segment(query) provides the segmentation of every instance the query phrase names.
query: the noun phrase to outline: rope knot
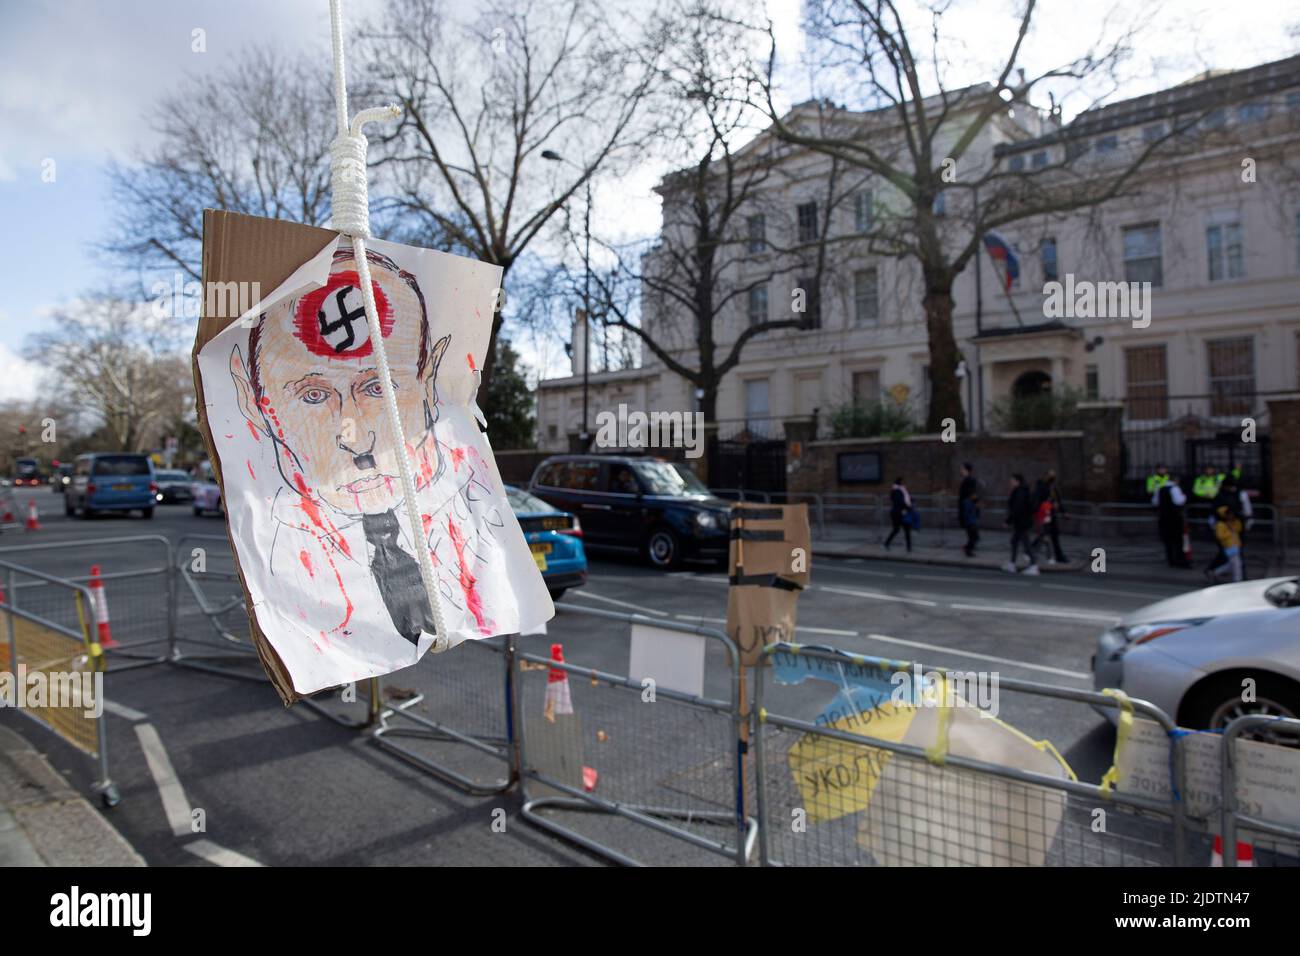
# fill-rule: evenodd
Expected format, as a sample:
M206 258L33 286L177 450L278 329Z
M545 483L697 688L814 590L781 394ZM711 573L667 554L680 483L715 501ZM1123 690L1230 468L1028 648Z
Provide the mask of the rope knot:
M338 135L331 144L330 151L331 162L332 228L339 232L355 237L370 238L368 203L367 164L367 138L358 132Z

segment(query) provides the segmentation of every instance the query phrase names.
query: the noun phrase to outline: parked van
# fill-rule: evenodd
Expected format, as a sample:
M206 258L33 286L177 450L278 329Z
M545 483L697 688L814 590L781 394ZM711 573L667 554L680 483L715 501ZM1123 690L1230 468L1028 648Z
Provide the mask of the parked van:
M69 516L89 517L99 511L120 511L139 510L145 519L152 518L158 490L152 463L146 455L130 453L92 453L79 456L75 462L72 479L65 497L65 513Z

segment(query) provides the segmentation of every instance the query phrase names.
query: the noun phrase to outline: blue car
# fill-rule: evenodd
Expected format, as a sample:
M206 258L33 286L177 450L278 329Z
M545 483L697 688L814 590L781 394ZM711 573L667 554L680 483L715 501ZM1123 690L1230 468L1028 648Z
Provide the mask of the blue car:
M553 600L558 600L568 588L582 586L587 580L587 561L582 540L583 532L576 516L556 509L525 491L511 486L505 486L507 498L521 527Z
M81 455L76 459L65 499L65 512L69 517L79 513L85 519L100 511L122 511L139 510L145 519L152 518L158 492L158 488L152 463L146 455L127 453L91 453Z

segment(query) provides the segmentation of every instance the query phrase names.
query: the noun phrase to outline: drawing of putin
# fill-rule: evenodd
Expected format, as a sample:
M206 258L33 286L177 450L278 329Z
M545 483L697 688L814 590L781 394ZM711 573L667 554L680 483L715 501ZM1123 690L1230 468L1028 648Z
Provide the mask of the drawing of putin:
M294 593L310 595L296 610L326 646L339 635L347 638L379 619L412 645L435 630L414 551L418 539L431 549L438 586L447 604L449 628L491 633L490 609L484 609L479 580L492 563L492 531L502 528L501 516L490 499L491 474L471 441L458 442L451 430L440 428L437 377L452 336L431 341L425 298L415 278L379 252L368 252L376 308L391 367L391 379L412 464L424 527L414 534L406 526L396 444L388 426L381 384L352 249L337 249L324 287L281 301L261 316L248 336L246 356L237 344L230 354L230 371L240 409L255 438L272 443L281 483L270 511L275 525L270 568L272 575L293 575L300 585ZM375 596L381 600L387 620L375 610Z

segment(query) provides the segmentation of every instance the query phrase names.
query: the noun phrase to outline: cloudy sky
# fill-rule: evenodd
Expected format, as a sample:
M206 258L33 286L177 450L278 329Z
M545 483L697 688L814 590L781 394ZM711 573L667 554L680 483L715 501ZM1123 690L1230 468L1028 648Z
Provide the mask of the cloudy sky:
M328 2L321 0L0 0L0 365L0 398L33 393L38 366L19 357L27 337L48 323L49 310L113 281L93 246L107 234L113 211L106 192L105 166L110 157L125 162L151 142L145 112L184 75L218 71L224 59L254 42L290 50L328 51ZM1207 66L1238 68L1288 55L1298 48L1300 13L1288 0L1256 0L1248 4L1178 0L1157 15L1150 0L1134 0L1121 17L1146 21L1149 29L1125 96L1182 81ZM1068 60L1105 28L1095 14L1100 0L1043 0L1024 63L1030 70ZM1010 20L1022 0L980 0L956 4L947 28L976 60L982 52L1005 50ZM793 99L799 99L808 78L801 74L798 0L768 0ZM615 222L634 208L642 215L656 206L649 190L662 171L646 169L616 195L597 196L597 218ZM380 0L345 0L349 18L358 19L375 9ZM205 30L206 53L192 52L195 29ZM52 160L53 182L42 179Z

